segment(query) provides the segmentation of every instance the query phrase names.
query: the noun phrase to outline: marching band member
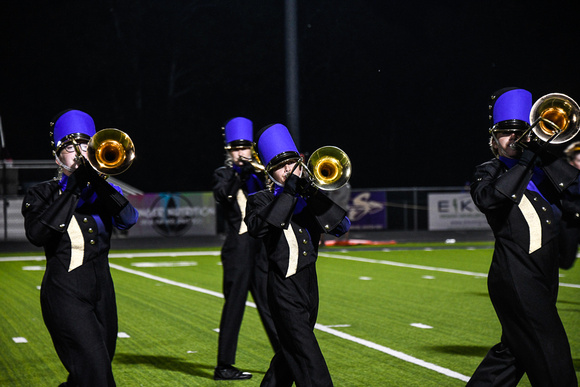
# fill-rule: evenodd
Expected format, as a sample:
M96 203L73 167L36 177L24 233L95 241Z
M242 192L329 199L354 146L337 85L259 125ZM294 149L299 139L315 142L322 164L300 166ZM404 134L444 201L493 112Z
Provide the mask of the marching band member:
M264 240L269 261L268 280L268 300L281 345L281 350L277 351L262 382L261 386L290 386L295 382L298 387L309 386L332 386L332 380L324 358L313 331L317 317L319 301L317 277L315 265L317 258L320 235L324 232L339 236L349 231L350 223L344 210L315 188L308 179L302 177L302 167L296 164L301 158L287 128L279 123L261 129L257 143L259 155L275 185L274 190L264 190L248 197L246 220L250 234Z
M251 162L252 158L253 125L251 121L243 117L236 117L227 122L224 129L225 133L226 165L215 170L213 180L213 191L216 202L221 206L227 225L227 236L221 251L221 257L223 269L223 292L225 300L221 318L218 345L218 363L214 371L214 380L227 380L248 379L252 377L251 373L241 371L234 366L239 333L249 290L251 293L274 351L279 347L279 342L269 310L266 291L267 273L267 263L262 241L255 239L248 234L246 225L243 220L246 209L247 196L265 188L264 174L256 172Z
M491 348L469 381L468 386L516 386L525 372L533 386L578 386L568 339L556 307L556 302L559 282L558 271L560 201L565 189L576 181L578 172L561 158L553 157L534 141L528 142L524 150L514 143L529 126L529 117L532 104L532 94L522 89L509 88L500 90L493 95L490 107L491 129L490 145L496 158L477 166L471 186L471 195L475 204L485 215L495 237L495 246L488 278L489 295L502 327L501 342Z
M572 268L576 260L578 253L578 247L580 243L580 212L577 208L580 202L580 177L578 183L570 187L563 201L563 206L564 210L561 223L560 236L560 268L564 269L568 269ZM567 147L564 152L567 161L576 169L580 169L580 142L574 142Z
M118 324L114 287L110 272L108 258L112 228L127 229L136 223L138 214L136 210L121 193L121 189L105 181L86 161L87 143L95 133L95 126L92 118L87 114L78 110L67 110L56 117L52 126L56 161L63 173L61 178L39 184L29 189L23 202L22 213L25 219L26 236L32 244L44 247L46 258L46 269L42 282L40 298L44 322L51 336L58 356L69 373L67 382L60 386L115 386L111 364L115 350ZM81 155L77 155L74 143L78 146Z

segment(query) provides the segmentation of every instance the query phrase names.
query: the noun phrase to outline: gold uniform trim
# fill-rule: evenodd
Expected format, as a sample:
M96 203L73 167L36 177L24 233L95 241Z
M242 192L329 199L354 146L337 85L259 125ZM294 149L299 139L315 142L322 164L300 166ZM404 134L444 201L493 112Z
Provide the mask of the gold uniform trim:
M289 258L288 269L286 274L286 278L287 278L296 273L298 264L298 260L299 252L298 243L291 224L290 223L288 229L283 229L284 235L287 241L289 249Z
M241 235L247 232L247 225L246 225L244 220L246 212L246 206L247 200L245 195L242 189L239 189L237 193L237 197L236 197L238 205L239 205L241 213L241 221L240 228L238 234Z
M83 234L81 229L74 215L71 220L67 229L68 234L71 242L71 259L69 268L69 272L75 269L83 264L85 247Z
M529 252L530 254L536 251L542 247L542 231L541 220L532 204L528 198L524 195L518 206L524 217L528 225L529 233Z

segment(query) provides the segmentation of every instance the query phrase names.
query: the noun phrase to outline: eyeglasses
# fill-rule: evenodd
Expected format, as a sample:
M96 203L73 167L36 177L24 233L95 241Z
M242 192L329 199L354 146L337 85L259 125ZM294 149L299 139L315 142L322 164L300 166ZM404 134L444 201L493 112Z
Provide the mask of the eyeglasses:
M75 145L73 144L68 144L62 149L67 153L71 153L75 152ZM86 152L88 148L88 143L80 143L78 145L81 151Z
M278 164L272 167L271 170L272 171L278 170L286 166L287 165L291 165L296 164L299 160L300 159L292 158L281 162Z
M519 137L524 134L525 131L523 130L503 130L500 129L495 131L495 133L499 136L508 136L512 134L514 134L518 137Z

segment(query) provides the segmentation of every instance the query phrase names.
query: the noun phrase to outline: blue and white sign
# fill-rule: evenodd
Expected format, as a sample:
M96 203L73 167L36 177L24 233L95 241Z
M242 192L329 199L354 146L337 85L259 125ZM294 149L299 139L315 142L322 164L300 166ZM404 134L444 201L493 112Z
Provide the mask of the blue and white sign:
M489 229L485 216L476 207L469 193L461 192L456 193L432 193L428 195L428 218L429 230L485 230Z

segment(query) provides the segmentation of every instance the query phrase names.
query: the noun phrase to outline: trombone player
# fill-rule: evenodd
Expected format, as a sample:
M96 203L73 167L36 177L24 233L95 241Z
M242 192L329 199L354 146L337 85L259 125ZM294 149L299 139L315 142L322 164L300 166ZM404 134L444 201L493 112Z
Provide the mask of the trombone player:
M350 220L345 216L346 211L333 202L314 185L312 179L303 176L304 165L287 128L279 123L262 128L258 136L258 153L275 185L269 190L260 191L248 198L246 221L250 235L264 240L269 262L268 279L268 300L273 319L280 339L281 349L277 351L262 382L261 386L290 386L295 382L297 386L332 386L332 380L323 355L313 332L317 317L319 300L317 278L315 265L317 258L320 235L325 232L339 237L350 229ZM323 158L328 165L314 170L324 169L333 172L337 169L332 166L334 159ZM324 173L333 177L336 173Z
M86 161L88 141L95 135L94 121L88 114L78 110L68 110L59 114L51 123L55 158L61 172L58 179L41 183L28 190L23 202L22 210L27 238L33 245L44 247L46 258L46 269L42 282L40 297L43 319L51 337L58 356L69 374L67 381L60 386L115 386L111 365L115 351L118 324L115 294L109 267L108 256L113 226L123 231L137 223L138 213L122 194L121 189L106 182Z
M248 118L237 117L228 121L224 128L226 159L225 165L215 170L213 177L213 193L216 201L223 211L227 226L227 235L221 253L223 272L223 292L225 301L223 306L219 332L217 364L214 371L214 380L238 380L252 378L251 374L234 367L239 333L247 300L248 290L252 295L274 352L279 346L278 337L269 311L266 292L267 264L262 242L250 236L243 220L248 196L265 188L265 177L260 164L252 158L253 124Z
M490 145L495 158L477 167L471 184L471 195L475 204L485 215L495 237L495 245L488 280L489 295L502 328L501 342L491 348L469 381L468 386L516 386L525 372L533 386L550 386L569 387L578 385L567 336L556 307L556 302L559 283L558 273L559 253L559 223L562 212L562 199L567 189L576 182L578 171L562 159L549 153L545 144L527 140L523 134L530 129L530 122L535 115L530 91L517 88L506 88L495 92L490 102Z
M576 207L580 200L580 179L578 183L572 186L563 201L563 207L568 210L563 213L560 234L560 268L567 270L572 268L577 258L578 251L578 247L580 243L580 212ZM575 169L580 169L580 142L577 141L569 145L564 152L565 158Z

